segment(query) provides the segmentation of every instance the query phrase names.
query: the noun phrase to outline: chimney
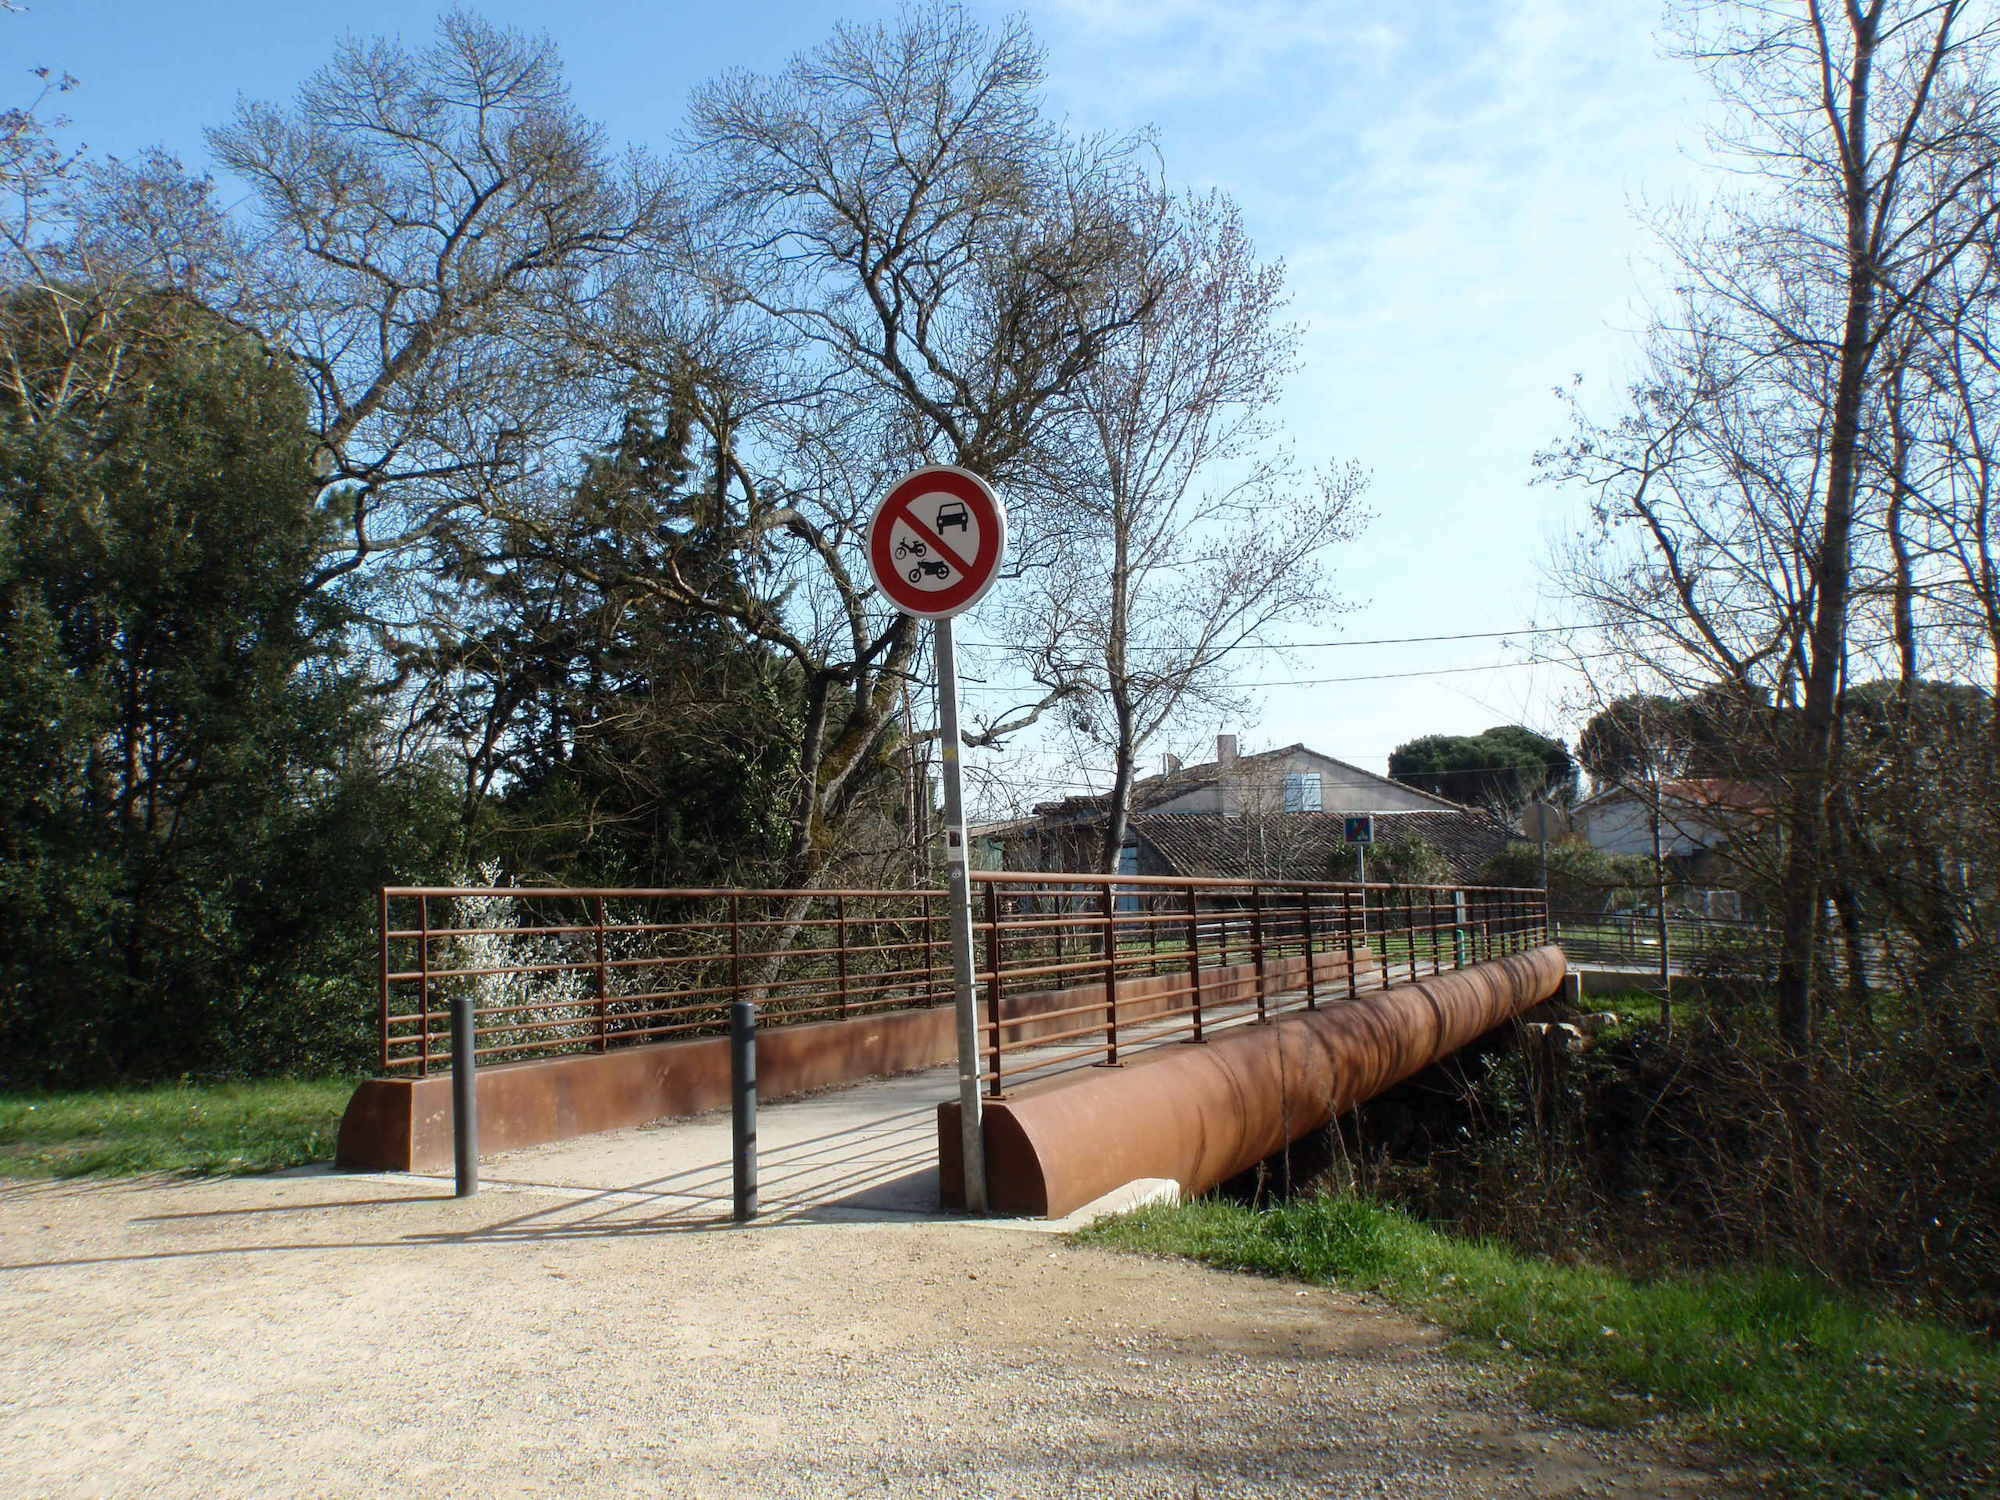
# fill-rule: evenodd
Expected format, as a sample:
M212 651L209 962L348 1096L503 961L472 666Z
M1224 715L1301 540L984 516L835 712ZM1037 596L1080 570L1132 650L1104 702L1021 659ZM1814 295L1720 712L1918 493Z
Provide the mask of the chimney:
M1162 758L1162 775L1171 776L1183 769L1183 762L1180 757L1169 752L1164 754Z
M1219 767L1226 769L1234 764L1238 754L1238 737L1234 734L1218 734L1216 742L1216 760Z

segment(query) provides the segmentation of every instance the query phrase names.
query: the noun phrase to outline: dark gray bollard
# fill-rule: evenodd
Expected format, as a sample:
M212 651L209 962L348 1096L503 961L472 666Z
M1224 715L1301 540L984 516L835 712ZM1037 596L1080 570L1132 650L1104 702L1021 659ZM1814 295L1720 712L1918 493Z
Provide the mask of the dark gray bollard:
M731 1004L730 1048L732 1089L734 1219L741 1223L755 1217L758 1211L758 1188L756 1140L757 1086L756 1065L756 1008L753 1002L738 1001Z
M478 1166L477 1073L473 996L467 994L454 997L451 1003L452 1079L456 1196L462 1198L476 1195L479 1184Z

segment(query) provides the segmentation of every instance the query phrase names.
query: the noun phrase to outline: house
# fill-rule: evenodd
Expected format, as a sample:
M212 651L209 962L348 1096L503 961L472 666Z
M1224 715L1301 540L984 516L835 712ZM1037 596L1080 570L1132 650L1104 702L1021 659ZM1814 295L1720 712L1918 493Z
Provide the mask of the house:
M1211 817L1183 814L1144 814L1131 819L1128 846L1135 856L1129 873L1276 880L1353 880L1357 874L1356 848L1345 841L1345 814L1304 812L1272 818ZM1411 838L1422 838L1443 856L1450 881L1477 884L1484 866L1516 835L1480 811L1458 807L1445 809L1399 810L1373 813L1375 841L1369 855L1374 860Z
M1488 816L1298 744L1250 755L1240 755L1236 735L1218 735L1215 760L1192 765L1169 764L1165 771L1135 783L1120 872L1198 878L1353 879L1354 851L1343 836L1346 815L1375 814L1378 850L1419 835L1442 851L1456 879L1469 881L1510 840L1510 832ZM1082 872L1099 870L1108 797L1092 793L1037 805L1034 817L980 828L986 867L1027 871Z
M1663 857L1688 887L1686 900L1706 915L1727 919L1748 915L1737 888L1742 882L1729 850L1768 825L1774 813L1768 792L1755 784L1723 778L1689 778L1661 781L1658 790L1660 846ZM1653 792L1646 786L1614 785L1578 803L1572 813L1574 830L1602 853L1653 857Z

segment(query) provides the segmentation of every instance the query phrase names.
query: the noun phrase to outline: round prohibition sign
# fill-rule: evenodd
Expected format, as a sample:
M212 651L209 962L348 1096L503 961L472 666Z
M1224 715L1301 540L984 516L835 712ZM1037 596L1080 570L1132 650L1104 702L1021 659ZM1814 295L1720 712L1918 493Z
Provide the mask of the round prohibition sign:
M947 618L963 612L983 597L998 577L1006 541L1005 511L988 485L977 475L954 466L938 465L916 470L893 485L870 521L865 542L871 574L878 587L901 612L924 618Z

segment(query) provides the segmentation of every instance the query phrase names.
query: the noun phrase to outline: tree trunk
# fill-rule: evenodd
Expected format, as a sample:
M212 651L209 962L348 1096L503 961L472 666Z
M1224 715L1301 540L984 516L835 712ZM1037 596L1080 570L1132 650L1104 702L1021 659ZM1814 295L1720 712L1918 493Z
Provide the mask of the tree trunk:
M1114 778L1099 861L1102 872L1117 875L1126 836L1135 764L1141 747L1137 741L1137 728L1127 677L1130 569L1128 516L1121 500L1117 506L1106 644L1106 659L1108 695L1116 722Z
M1846 98L1844 192L1847 238L1847 297L1828 447L1828 473L1820 539L1811 567L1816 597L1798 739L1792 761L1786 875L1781 903L1781 948L1776 997L1777 1022L1783 1043L1797 1056L1806 1057L1812 1049L1815 937L1821 909L1836 722L1845 666L1860 420L1874 344L1875 269L1868 235L1873 189L1868 180L1867 115L1870 67L1876 39L1873 15L1850 14L1857 49Z
M1118 874L1128 829L1131 792L1135 779L1134 750L1121 730L1112 789L1109 798L1104 837L1099 852L1099 864L1105 874Z
M1850 798L1843 793L1830 813L1830 854L1835 877L1833 899L1841 930L1847 974L1847 989L1850 1012L1864 1025L1872 1027L1872 994L1867 971L1865 929L1857 880L1857 859L1862 857L1863 844L1856 830Z
M768 951L742 966L744 997L757 1000L778 971L799 934L834 854L834 838L841 818L860 791L867 767L892 719L906 667L915 647L915 628L907 616L892 627L894 636L872 684L851 699L836 731L829 739L823 728L809 729L802 747L799 798L794 808L794 831L787 857L777 876L778 887L798 892L785 899L773 926L763 929L768 936ZM827 696L824 681L809 696L808 724L824 725Z
M1651 835L1656 884L1657 908L1657 934L1659 949L1659 974L1661 986L1662 1027L1667 1036L1671 1037L1673 1028L1671 926L1668 914L1668 898L1669 892L1662 837L1661 787L1656 775L1651 787Z

